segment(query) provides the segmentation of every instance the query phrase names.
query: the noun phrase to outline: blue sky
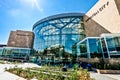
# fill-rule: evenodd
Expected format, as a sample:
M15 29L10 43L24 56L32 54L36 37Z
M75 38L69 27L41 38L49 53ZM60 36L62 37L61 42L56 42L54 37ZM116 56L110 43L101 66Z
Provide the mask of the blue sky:
M34 23L43 18L53 15L63 13L74 12L78 12L85 13L99 0L0 0L0 44L7 44L8 39L9 37L10 31L21 30L32 31L32 27Z

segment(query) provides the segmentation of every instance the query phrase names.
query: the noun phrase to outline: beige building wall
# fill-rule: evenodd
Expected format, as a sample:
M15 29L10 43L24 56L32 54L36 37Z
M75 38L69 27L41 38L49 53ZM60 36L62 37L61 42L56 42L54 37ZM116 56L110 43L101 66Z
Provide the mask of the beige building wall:
M90 19L90 20L86 22L86 19L90 18L89 17L85 15L83 18L84 18L84 24L86 37L97 37L101 35L103 33L111 33L103 27L92 19Z
M119 8L120 6L116 5L116 1L118 5L119 3L117 2L120 2L120 0L100 0L94 5L96 6L92 6L94 7L90 9L92 10L90 10L86 13L86 17L84 18L86 23L84 24L89 26L86 27L90 26L88 27L92 27L92 25L87 25L91 23L92 24L97 24L99 25L95 27L100 27L102 32L102 28L103 30L104 28L105 32L116 33L120 33L120 19ZM93 31L97 30L95 31L100 31L96 29ZM92 19L93 23L90 22ZM89 18L86 18L87 17Z
M115 0L119 13L120 15L120 0Z

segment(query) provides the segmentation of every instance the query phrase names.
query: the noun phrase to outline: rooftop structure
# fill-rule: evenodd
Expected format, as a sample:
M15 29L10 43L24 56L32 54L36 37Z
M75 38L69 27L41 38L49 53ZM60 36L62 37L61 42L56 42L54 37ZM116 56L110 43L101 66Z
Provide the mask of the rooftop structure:
M57 44L61 46L64 46L65 50L66 51L71 53L72 51L72 46L76 43L78 42L85 37L84 31L83 16L85 14L79 13L63 13L65 14L60 14L51 16L43 19L35 23L33 27L33 31L35 35L34 44L34 49L39 51L43 51L46 48L48 48L52 46L53 45L57 45Z

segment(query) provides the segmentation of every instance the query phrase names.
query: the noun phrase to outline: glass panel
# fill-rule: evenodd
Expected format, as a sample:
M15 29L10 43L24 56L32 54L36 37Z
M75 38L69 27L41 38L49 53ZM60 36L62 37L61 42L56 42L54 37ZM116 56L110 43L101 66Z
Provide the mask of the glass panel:
M107 52L106 44L105 43L104 38L101 38L102 48L103 46L103 52Z
M79 51L80 49L80 57L88 58L87 57L87 40L85 40L82 44L81 42L79 49L80 47Z
M0 55L2 55L3 49L4 48L0 48Z
M89 43L90 54L91 53L98 53L96 41L96 39L88 39Z
M120 51L120 37L115 37L114 39L116 51Z
M101 38L101 42L103 50L104 57L107 58L108 58L108 55L106 46L104 38Z
M106 38L108 49L110 52L116 51L115 47L114 40L113 38Z
M100 40L95 38L91 39L88 39L89 43L89 46L91 58L98 57L102 57L102 53L101 49Z
M65 46L65 51L71 53L72 53L72 45L73 45L78 42L85 37L84 28L82 27L84 27L83 23L80 23L82 19L81 18L83 17L68 17L64 18L66 17L62 18L62 17L60 18L52 19L43 23L40 24L35 27L33 31L34 31L35 35L34 45L34 49L38 51L42 51L46 48L48 48L52 45L59 44L62 46Z

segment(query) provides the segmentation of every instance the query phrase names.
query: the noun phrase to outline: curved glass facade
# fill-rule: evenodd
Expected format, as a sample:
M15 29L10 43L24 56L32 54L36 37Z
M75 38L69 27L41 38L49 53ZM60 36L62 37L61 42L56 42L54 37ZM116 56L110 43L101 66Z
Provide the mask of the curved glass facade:
M64 48L66 52L70 52L71 54L72 50L72 46L76 43L78 42L85 37L84 29L83 18L83 14L79 13L64 13L66 14L61 14L48 17L39 21L33 26L33 30L35 35L34 44L34 49L39 51L43 51L46 48L48 48L52 46L57 45L64 46Z

